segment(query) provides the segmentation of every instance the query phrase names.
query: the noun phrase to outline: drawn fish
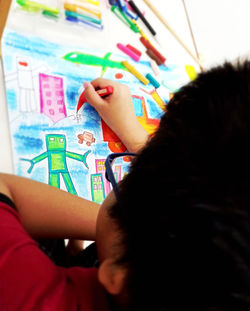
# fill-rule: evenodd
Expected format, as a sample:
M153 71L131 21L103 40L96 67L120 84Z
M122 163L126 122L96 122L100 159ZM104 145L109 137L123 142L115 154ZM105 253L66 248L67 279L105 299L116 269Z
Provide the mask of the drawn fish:
M126 71L128 70L123 66L121 62L117 61L113 61L109 59L112 54L111 52L108 53L102 58L94 55L81 53L82 52L73 52L66 54L63 58L64 60L79 64L89 65L94 66L98 66L102 67L102 71L101 76L103 76L103 75L108 68L113 68L120 69Z

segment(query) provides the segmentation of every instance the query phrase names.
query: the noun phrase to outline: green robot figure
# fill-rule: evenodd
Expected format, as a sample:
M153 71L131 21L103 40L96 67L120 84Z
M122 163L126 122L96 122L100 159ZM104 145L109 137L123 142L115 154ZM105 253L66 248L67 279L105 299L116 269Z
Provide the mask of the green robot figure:
M91 152L89 151L82 155L72 152L66 151L66 139L65 135L55 134L46 135L46 145L47 151L32 159L33 160L24 159L20 159L31 163L30 169L29 167L28 172L30 174L35 164L47 158L48 158L49 172L49 184L55 187L60 188L60 174L62 175L64 182L69 193L77 195L77 194L67 167L66 157L74 159L78 161L82 161L84 165L88 168L86 161L87 155Z

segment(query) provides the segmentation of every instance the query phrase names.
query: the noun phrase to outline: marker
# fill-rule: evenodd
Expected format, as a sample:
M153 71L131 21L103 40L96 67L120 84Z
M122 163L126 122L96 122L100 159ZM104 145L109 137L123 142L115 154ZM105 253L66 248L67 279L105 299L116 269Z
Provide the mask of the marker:
M154 90L151 95L152 95L153 98L159 106L163 111L166 111L166 103L164 101L159 95L156 90Z
M126 14L132 19L133 19L137 20L138 18L138 16L136 15L127 8L126 9L124 12Z
M134 23L131 22L131 21L122 10L118 7L114 5L111 7L111 11L122 21L134 31L134 32L139 33L139 30Z
M70 16L66 17L66 20L72 22L78 23L82 23L94 28L101 30L103 29L103 25L100 25L86 21L86 20L74 17L68 17Z
M161 63L165 63L166 59L151 43L143 37L140 37L140 40L143 45L148 49L152 51L157 57L158 58L163 62Z
M84 14L86 15L87 13L92 15L100 19L102 14L101 13L99 10L91 8L79 6L75 4L71 4L65 3L64 5L64 9L68 11Z
M149 41L148 37L147 37L136 21L133 19L132 18L132 22L138 30L138 31L141 35L143 37Z
M125 0L117 0L118 5L123 12L124 12L128 9L127 8Z
M99 95L99 96L103 97L109 95L113 93L113 88L112 86L108 86L104 88L96 91ZM83 91L79 98L77 107L76 111L78 112L85 102L87 101L85 97L85 91Z
M155 75L158 76L160 75L160 71L158 66L155 60L152 59L150 62L152 69L153 70Z
M134 2L135 1L129 0L128 1L129 4L140 18L145 25L154 37L156 34L156 33L152 26L150 24L139 9Z
M160 87L160 83L149 73L148 74L147 72L146 77L155 88L156 89Z
M129 44L127 44L126 47L128 48L140 57L141 57L142 53L143 52L141 52L137 49L131 45Z
M158 66L162 65L163 63L154 53L152 50L148 49L147 48L146 53L150 58L156 62Z
M127 4L125 0L117 0L118 5L121 10L132 19L138 19L138 16L128 10Z
M134 60L138 62L140 60L140 56L139 56L127 47L120 43L118 43L117 46L119 49L129 56Z
M76 12L68 11L66 10L65 12L65 16L68 17L74 17L72 18L82 19L88 22L96 24L101 25L102 21L100 19L96 19L92 17L90 17L86 15Z
M127 61L123 61L120 63L122 63L124 67L138 79L144 84L147 85L149 82L149 80L139 72Z

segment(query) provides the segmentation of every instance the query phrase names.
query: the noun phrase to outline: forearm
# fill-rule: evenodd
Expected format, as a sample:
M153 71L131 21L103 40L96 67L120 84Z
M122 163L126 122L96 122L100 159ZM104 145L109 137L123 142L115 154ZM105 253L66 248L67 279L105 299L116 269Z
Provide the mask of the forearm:
M81 198L51 186L28 179L6 174L0 174L0 191L10 197L14 202L22 220L23 225L30 235L35 238L69 238L80 239L95 240L95 228L99 205L90 201Z
M116 130L116 132L121 140L128 150L129 152L138 153L140 149L144 147L147 142L149 138L149 136L145 129L142 127L140 123L136 120L137 121L132 124L130 123L126 131L124 128L123 128Z

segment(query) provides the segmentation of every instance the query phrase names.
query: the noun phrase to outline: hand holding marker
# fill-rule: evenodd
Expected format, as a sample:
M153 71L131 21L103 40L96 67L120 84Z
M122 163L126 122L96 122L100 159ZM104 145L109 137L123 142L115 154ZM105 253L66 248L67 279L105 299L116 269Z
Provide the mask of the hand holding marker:
M113 93L113 88L112 86L108 86L102 89L100 89L96 91L99 95L100 96L102 97L110 95ZM83 105L86 101L85 95L85 91L83 91L79 98L77 108L76 110L77 114L78 112Z

